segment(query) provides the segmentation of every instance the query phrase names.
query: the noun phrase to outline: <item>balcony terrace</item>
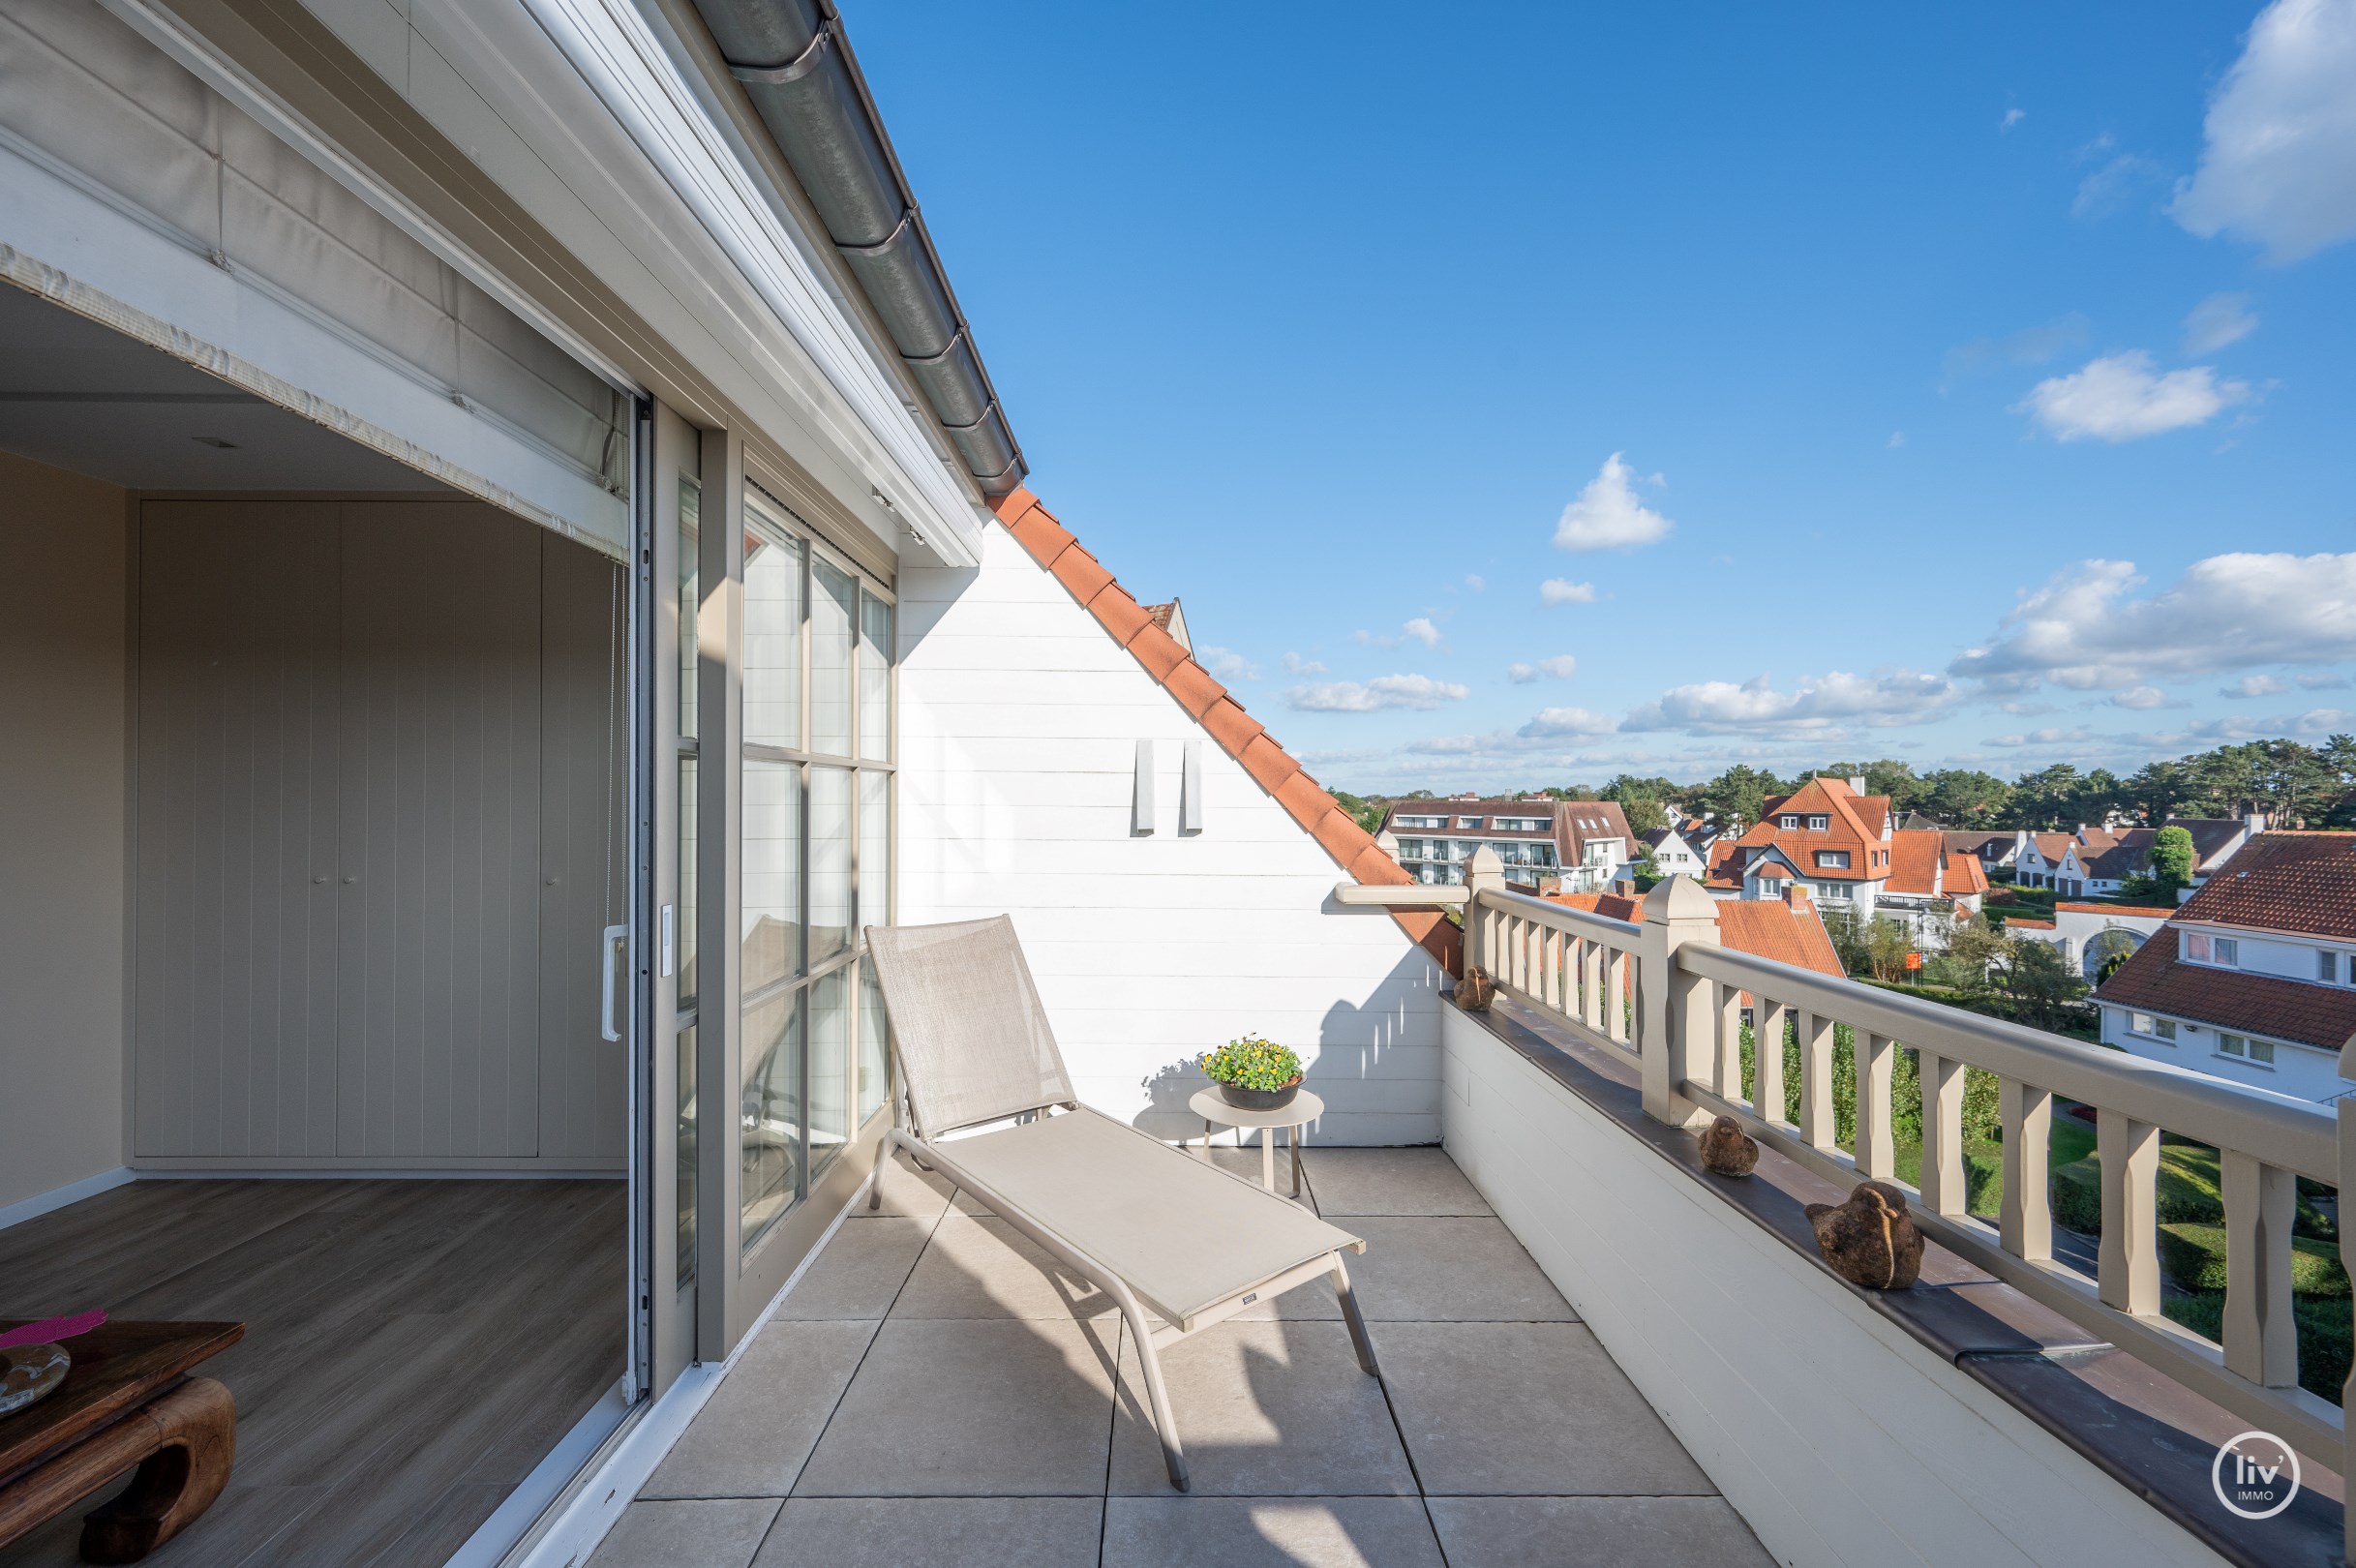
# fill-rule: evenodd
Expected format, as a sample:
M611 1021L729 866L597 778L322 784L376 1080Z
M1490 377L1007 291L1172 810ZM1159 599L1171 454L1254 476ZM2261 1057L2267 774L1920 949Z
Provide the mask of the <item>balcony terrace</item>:
M595 1564L996 1563L1587 1564L1622 1563L2237 1564L2319 1568L2344 1561L2340 1408L2302 1388L2290 1277L2293 1177L2337 1180L2340 1133L2330 1111L1746 955L1715 944L1716 908L1688 881L1665 883L1634 923L1514 894L1485 856L1466 889L1342 886L1341 905L1464 905L1469 956L1498 982L1492 1009L1443 1012L1442 1148L1309 1150L1307 1203L1370 1245L1352 1266L1383 1373L1362 1375L1331 1297L1304 1289L1165 1351L1176 1423L1194 1466L1191 1493L1169 1486L1114 1307L943 1179L888 1163L879 1217L856 1205L648 1480L596 1554ZM1904 1189L1930 1245L1914 1287L1872 1292L1840 1280L1819 1254L1805 1204L1840 1201L1859 1176L1895 1182L1893 1070L1901 1050L1919 1065L1922 1180ZM2229 1251L2221 1343L2163 1313L2154 1186L2161 1128L2220 1150ZM2049 1207L2044 1136L2060 1102L2092 1107L2102 1152L2100 1237L2061 1230ZM2255 1429L2281 1434L2302 1458L2300 1492L2271 1518L2236 1517L2213 1486L2220 1444ZM1967 1070L1997 1076L2008 1196L1993 1223L1967 1212L1959 1116ZM1693 1131L1730 1114L1764 1146L1756 1174L1732 1180L1703 1170ZM1796 1119L1776 1052L1755 1069L1743 1044L1752 1024L1797 1043ZM1855 1038L1855 1133L1835 1131L1835 1034Z

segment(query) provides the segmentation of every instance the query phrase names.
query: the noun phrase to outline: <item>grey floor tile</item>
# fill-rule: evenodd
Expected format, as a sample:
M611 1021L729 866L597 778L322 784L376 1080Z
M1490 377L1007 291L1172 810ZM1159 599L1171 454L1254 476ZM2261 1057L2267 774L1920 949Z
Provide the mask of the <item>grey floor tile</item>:
M894 1318L1004 1318L1046 1319L1101 1316L1118 1312L1113 1301L1089 1282L1064 1269L1044 1251L1001 1219L969 1217L952 1211L938 1223L891 1312Z
M896 1152L882 1163L878 1175L882 1197L878 1208L871 1211L864 1201L852 1205L852 1218L911 1218L935 1221L948 1209L954 1187L946 1177L919 1169L904 1152Z
M850 1496L1096 1495L1102 1493L1109 1434L1118 1319L1094 1322L991 1319L931 1320L888 1318L796 1486L796 1495Z
M1319 1211L1329 1218L1367 1215L1491 1215L1491 1209L1443 1150L1437 1147L1356 1148L1322 1148L1313 1143L1303 1153Z
M634 1501L589 1559L589 1568L747 1568L779 1508L778 1500L766 1498L740 1499Z
M755 1568L1097 1568L1103 1503L1096 1497L789 1498L755 1561Z
M1425 1491L1430 1494L1709 1494L1715 1489L1586 1328L1576 1323L1453 1323L1379 1322L1372 1329L1394 1409Z
M1270 1498L1175 1497L1107 1499L1102 1568L1441 1568L1442 1559L1422 1505L1417 1499L1378 1497Z
M1347 1227L1368 1242L1368 1252L1345 1260L1369 1318L1406 1320L1572 1321L1577 1315L1501 1221L1479 1217L1363 1216L1346 1221Z
M882 1318L889 1311L920 1256L937 1221L905 1218L879 1218L861 1223L841 1225L795 1287L778 1303L776 1320Z
M640 1495L649 1498L781 1496L791 1490L805 1459L810 1455L879 1325L864 1321L773 1322L761 1332L656 1469Z
M1341 1322L1227 1322L1164 1349L1162 1365L1195 1495L1414 1494L1416 1486L1378 1381L1359 1368L1346 1329ZM1114 1494L1172 1495L1133 1341L1123 1338L1122 1395L1116 1407L1110 1489Z
M1619 1568L1630 1563L1652 1568L1770 1568L1774 1561L1731 1506L1719 1497L1439 1497L1429 1506L1451 1568Z

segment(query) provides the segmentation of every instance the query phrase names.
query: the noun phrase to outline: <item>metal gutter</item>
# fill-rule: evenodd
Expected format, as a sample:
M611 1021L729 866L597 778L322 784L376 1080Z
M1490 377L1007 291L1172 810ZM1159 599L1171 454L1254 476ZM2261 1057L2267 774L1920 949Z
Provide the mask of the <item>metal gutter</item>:
M1014 491L1028 471L905 176L889 140L831 0L692 0L730 69L771 136L952 445L985 495L995 498Z

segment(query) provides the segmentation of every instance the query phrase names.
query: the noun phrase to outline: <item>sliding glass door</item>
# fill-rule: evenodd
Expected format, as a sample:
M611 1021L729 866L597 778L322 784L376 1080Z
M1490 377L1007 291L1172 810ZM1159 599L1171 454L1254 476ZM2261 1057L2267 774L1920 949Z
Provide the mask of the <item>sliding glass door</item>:
M708 437L701 482L704 598L700 746L705 957L698 979L698 1080L707 1105L722 1085L734 1093L727 1123L706 1120L697 1145L701 1342L707 1359L740 1337L864 1173L860 1135L889 1098L881 1006L862 955L861 927L891 921L894 796L894 608L889 588L755 487L714 469L736 466ZM735 500L731 521L715 515L716 495Z

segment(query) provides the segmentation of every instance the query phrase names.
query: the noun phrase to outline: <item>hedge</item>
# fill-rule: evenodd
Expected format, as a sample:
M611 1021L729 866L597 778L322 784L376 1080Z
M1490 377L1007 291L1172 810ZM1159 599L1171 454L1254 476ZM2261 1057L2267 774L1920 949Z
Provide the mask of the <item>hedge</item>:
M2294 1295L2292 1306L2298 1340L2300 1384L2303 1388L2336 1405L2341 1402L2342 1387L2351 1368L2352 1316L2346 1299ZM2222 1291L2169 1292L2163 1295L2162 1312L2164 1316L2212 1340L2220 1342L2224 1297Z
M2224 1221L2218 1151L2205 1145L2162 1141L2156 1189L2156 1217L2160 1224L2220 1225ZM2053 1170L2051 1203L2054 1221L2073 1230L2098 1235L2101 1228L2099 1155L2090 1155ZM2303 1190L2298 1193L2294 1232L2300 1236L2331 1240L2337 1232Z

